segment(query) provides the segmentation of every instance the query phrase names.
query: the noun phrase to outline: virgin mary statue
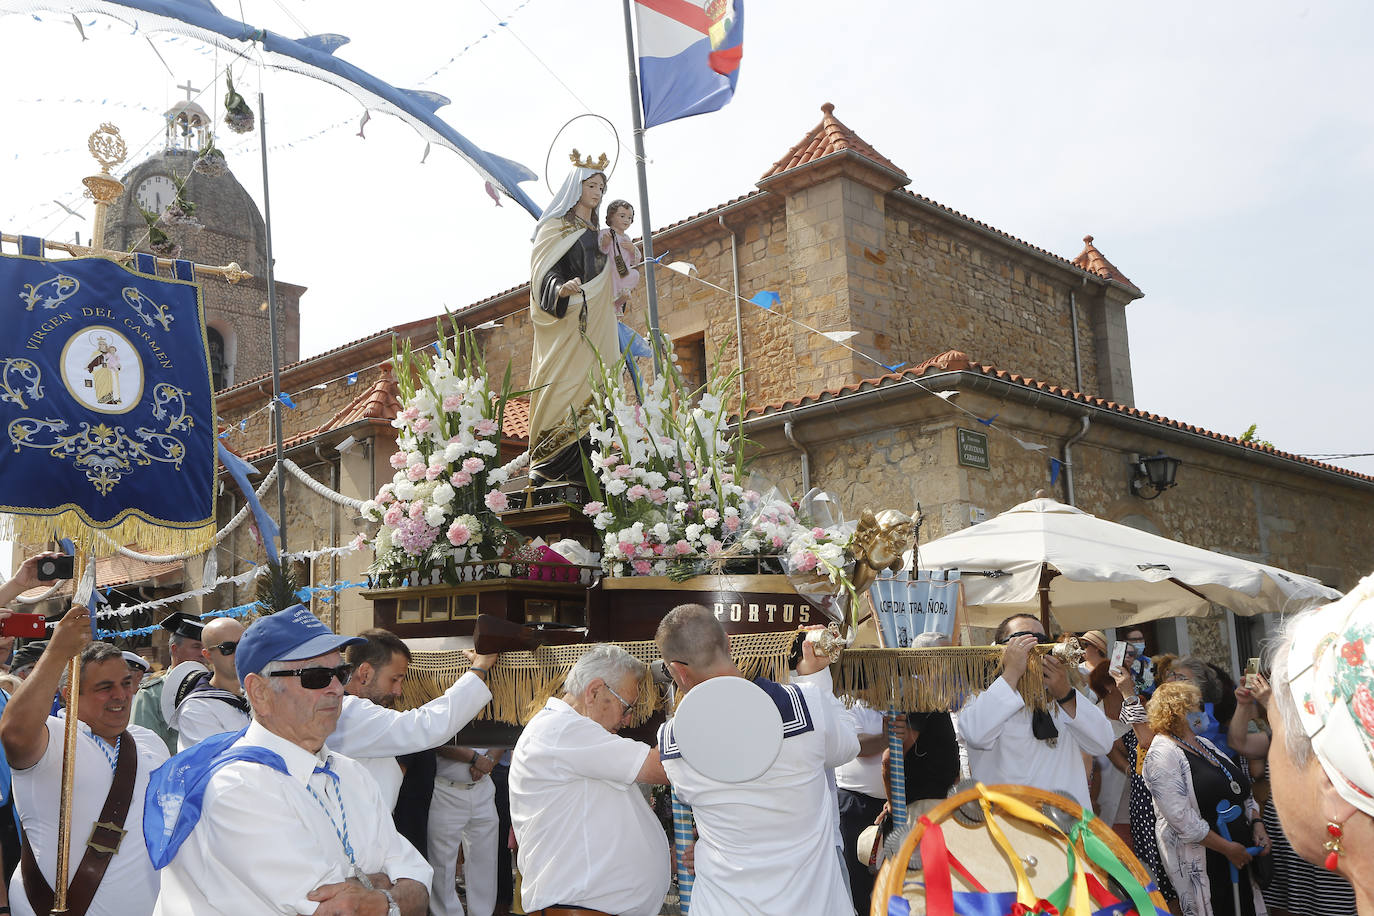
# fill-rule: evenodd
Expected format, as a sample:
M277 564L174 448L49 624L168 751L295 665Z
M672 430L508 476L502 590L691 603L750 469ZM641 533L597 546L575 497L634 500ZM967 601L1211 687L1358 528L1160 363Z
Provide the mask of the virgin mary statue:
M534 484L582 478L580 441L595 418L592 402L591 372L599 371L598 359L610 365L619 355L611 264L598 247L598 207L606 190L605 154L597 161L579 159L574 150L573 167L539 221L534 235L531 268L530 313L534 331L531 371L530 476Z

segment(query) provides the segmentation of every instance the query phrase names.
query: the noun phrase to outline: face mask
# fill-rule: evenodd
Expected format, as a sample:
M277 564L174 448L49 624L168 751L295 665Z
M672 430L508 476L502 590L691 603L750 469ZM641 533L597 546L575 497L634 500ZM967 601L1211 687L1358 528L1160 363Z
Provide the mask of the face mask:
M1187 719L1191 728L1195 734L1205 733L1215 724L1215 720L1205 711L1192 711L1187 714Z
M1137 657L1144 657L1145 653L1145 644L1142 640L1138 642L1131 642L1128 644L1134 652Z

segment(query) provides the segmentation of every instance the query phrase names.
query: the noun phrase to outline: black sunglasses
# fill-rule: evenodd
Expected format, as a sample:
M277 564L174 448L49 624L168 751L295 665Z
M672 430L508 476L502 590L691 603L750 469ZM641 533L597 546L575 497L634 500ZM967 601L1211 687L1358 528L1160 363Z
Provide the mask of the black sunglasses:
M335 667L317 667L272 671L268 676L277 677L298 677L303 688L310 690L318 690L328 687L332 679L337 678L341 686L346 686L350 680L354 666L346 663Z
M1024 636L1032 636L1036 637L1038 641L1046 638L1045 634L1032 631L1019 631L1008 635L997 642L1000 644L1005 644L1016 638Z
M231 656L235 653L238 643L227 641L217 645L206 647L212 650L217 650L224 656Z

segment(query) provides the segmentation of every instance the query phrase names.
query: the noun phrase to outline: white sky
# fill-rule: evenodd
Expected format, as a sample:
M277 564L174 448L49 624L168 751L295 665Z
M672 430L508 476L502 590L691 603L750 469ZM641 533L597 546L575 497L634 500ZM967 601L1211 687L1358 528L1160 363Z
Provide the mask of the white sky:
M910 189L1069 258L1086 235L1147 294L1128 309L1137 407L1237 436L1252 422L1280 448L1301 453L1374 451L1363 408L1374 388L1364 364L1372 330L1365 217L1374 207L1374 60L1367 48L1374 12L1359 2L1285 3L894 2L828 3L749 0L740 91L725 110L655 128L647 137L653 223L657 228L747 192L766 169L820 120L820 103L912 176ZM357 138L361 107L341 91L293 74L269 73L266 85L274 244L280 279L309 287L302 313L303 354L315 353L389 325L453 309L526 281L531 219L509 200L496 210L475 171L439 147L420 165L423 143L400 121L376 115ZM289 36L336 31L354 38L338 55L403 88L430 88L454 99L440 114L476 144L540 171L561 124L587 109L610 118L619 129L624 152L609 193L636 201L622 16L619 0L469 0L423 4L242 0L244 20ZM60 211L53 197L72 205L91 167L84 139L103 120L116 122L133 149L162 143L161 111L181 95L174 83L209 86L229 59L201 46L154 37L171 77L141 33L103 19L81 38L69 18L0 16L0 228L66 240L91 226ZM236 176L262 204L257 139L219 132ZM594 127L557 142L554 172L568 147L604 149L608 135ZM219 119L222 82L199 99ZM541 179L524 187L541 206L550 197ZM239 88L254 103L258 78L250 69ZM1374 474L1374 458L1343 462ZM999 353L973 350L975 359L997 362ZM218 0L225 14L238 14L238 2Z

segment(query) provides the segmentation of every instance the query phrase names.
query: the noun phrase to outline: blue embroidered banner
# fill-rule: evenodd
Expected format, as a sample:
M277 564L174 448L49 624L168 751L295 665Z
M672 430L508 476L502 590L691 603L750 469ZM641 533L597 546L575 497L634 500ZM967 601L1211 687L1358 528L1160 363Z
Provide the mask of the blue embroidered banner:
M6 331L0 339L0 491L0 511L14 515L14 536L30 542L71 536L81 549L110 553L110 544L96 541L93 529L103 529L116 543L139 543L145 550L174 551L202 548L214 532L215 417L200 290L194 283L142 274L101 258L57 260L0 254L0 310Z

